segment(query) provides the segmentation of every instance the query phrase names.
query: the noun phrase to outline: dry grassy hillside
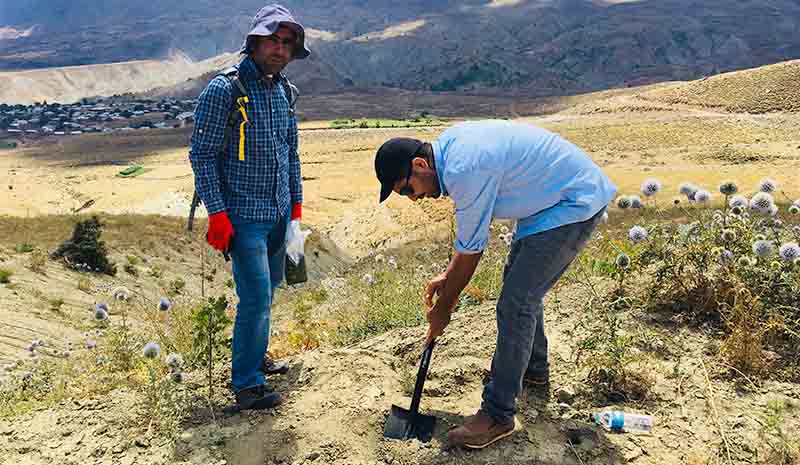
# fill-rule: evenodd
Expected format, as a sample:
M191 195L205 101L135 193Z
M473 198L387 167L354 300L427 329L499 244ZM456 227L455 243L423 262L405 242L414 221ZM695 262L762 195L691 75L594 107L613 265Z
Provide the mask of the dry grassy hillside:
M158 87L175 85L214 69L219 69L227 65L232 54L223 55L199 62L194 62L181 54L176 54L166 60L149 60L118 63L41 69L24 71L0 72L0 77L5 83L0 89L0 102L11 104L27 104L44 101L70 103L88 97L142 92Z
M781 111L800 111L800 60L795 60L742 71L727 73L645 92L640 95L643 99L655 102L674 104L686 104L734 112L761 113Z
M706 77L702 79L682 82L670 82L638 87L605 91L562 98L561 105L568 107L567 114L610 114L622 112L669 112L691 110L710 110L737 113L759 114L773 112L800 112L800 59L776 64Z

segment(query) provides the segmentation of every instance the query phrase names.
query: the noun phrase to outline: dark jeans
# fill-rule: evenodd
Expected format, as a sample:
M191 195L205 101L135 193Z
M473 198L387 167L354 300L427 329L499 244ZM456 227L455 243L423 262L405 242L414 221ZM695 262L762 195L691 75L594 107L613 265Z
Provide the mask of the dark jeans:
M248 221L235 216L230 217L234 230L233 243L231 255L234 281L237 294L239 298L233 331L232 352L232 387L237 391L265 384L265 378L261 370L262 362L268 346L270 331L271 304L275 289L283 279L285 264L287 221L288 211L278 223L260 223Z
M526 371L532 375L540 375L548 372L548 345L544 330L543 309L543 298L562 275L588 241L594 229L601 220L605 208L587 221L567 225L522 238L512 244L504 271L504 283L496 308L498 331L496 346L491 368L491 381L484 387L482 409L495 420L503 423L511 421L516 413L516 399L522 388L522 380Z

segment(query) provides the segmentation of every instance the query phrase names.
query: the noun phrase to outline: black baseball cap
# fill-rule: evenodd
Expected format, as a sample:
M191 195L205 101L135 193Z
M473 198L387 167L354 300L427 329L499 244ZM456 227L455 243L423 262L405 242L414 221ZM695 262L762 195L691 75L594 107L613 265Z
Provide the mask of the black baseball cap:
M377 152L375 160L375 166L376 176L381 184L380 203L387 199L393 191L394 186L398 180L408 176L411 169L411 162L417 155L424 143L420 140L409 138L392 138L383 144Z

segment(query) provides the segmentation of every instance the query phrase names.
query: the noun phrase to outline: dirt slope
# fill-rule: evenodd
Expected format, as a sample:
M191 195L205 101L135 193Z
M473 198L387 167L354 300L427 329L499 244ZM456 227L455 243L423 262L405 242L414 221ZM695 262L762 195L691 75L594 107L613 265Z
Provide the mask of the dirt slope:
M23 71L0 72L0 78L6 83L0 90L0 101L9 104L29 104L43 101L71 103L86 97L144 92L157 87L175 85L214 69L223 68L230 61L235 58L235 54L222 55L196 63L182 54L175 54L168 60L148 60L117 63L53 68Z
M584 394L591 389L573 369L569 331L573 327L580 301L586 297L578 288L563 288L557 310L551 298L546 316L553 367L553 396L549 402L525 393L519 403L517 433L493 447L478 452L451 449L444 443L447 430L479 407L485 370L489 365L495 341L494 304L459 312L434 353L430 375L426 387L421 409L439 419L432 443L386 441L381 436L386 413L392 404L406 405L410 402L402 387L405 374L416 370L424 328L394 331L349 348L307 352L293 359L290 374L276 380L276 387L287 395L289 401L274 412L225 415L221 409L215 413L216 423L201 404L193 410L176 443L151 443L140 433L125 428L132 410L138 408L131 393L122 390L101 398L77 401L19 416L13 420L0 423L0 464L76 463L119 464L334 464L451 464L456 465L541 463L546 464L619 464L705 463L721 452L715 414L710 406L701 364L707 339L695 331L679 329L680 348L667 343L657 366L656 404L627 405L623 408L655 415L656 427L653 435L608 434L586 421L589 413L599 408L590 404ZM734 451L734 463L746 463L746 457L760 448L758 415L770 399L782 399L790 402L800 400L800 389L795 385L768 382L756 388L736 386L716 380L712 389L720 420ZM188 387L204 383L201 372L189 376ZM657 334L666 341L677 331L664 326ZM788 418L787 432L799 426L797 416ZM227 369L219 366L215 376L228 377Z

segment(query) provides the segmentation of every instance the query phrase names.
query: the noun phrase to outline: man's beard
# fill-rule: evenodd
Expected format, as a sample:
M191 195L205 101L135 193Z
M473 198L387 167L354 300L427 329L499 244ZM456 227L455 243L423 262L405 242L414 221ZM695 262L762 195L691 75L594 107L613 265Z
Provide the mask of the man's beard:
M264 74L271 75L275 75L281 72L285 67L287 63L280 63L276 61L278 60L273 61L270 57L266 57L255 60L261 69Z

